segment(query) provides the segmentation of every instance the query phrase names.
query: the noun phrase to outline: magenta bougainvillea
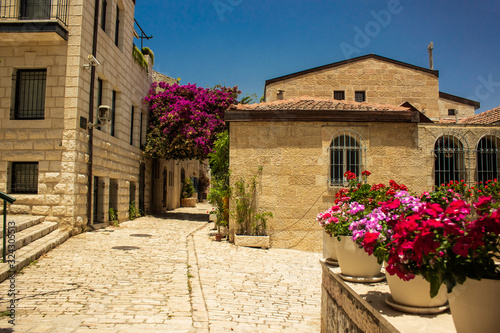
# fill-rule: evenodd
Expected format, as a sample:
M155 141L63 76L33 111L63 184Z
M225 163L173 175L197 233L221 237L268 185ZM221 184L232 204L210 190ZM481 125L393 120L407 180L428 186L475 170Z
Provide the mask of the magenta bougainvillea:
M237 87L200 88L193 84L182 85L161 83L154 83L144 101L150 104L150 121L144 153L150 157L181 160L190 159L204 159L212 150L216 135L225 130L224 114L226 109L235 102L240 92Z

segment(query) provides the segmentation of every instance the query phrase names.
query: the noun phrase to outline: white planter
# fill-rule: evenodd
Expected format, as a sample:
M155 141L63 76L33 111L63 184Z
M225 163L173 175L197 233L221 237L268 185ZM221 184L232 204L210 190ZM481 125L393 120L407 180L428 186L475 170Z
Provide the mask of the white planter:
M483 279L479 281L472 279L467 279L464 284L455 286L453 290L449 295L450 308L457 333L481 332L482 333L495 333L500 331L500 317L499 313L500 307L500 280Z
M435 313L444 311L448 308L446 305L448 300L446 286L442 285L438 294L433 298L430 297L430 283L421 276L416 275L414 279L407 281L402 280L396 275L390 275L386 272L386 278L391 294L392 300L401 307L394 306L390 302L386 302L401 311L413 313L426 313L424 308L427 308L427 313ZM410 309L413 307L423 308L421 309Z
M353 242L351 236L341 236L341 241L335 243L337 256L342 275L342 278L354 282L372 282L384 280L385 276L381 275L380 271L382 265L378 263L376 257L367 254L363 249L358 247L358 245ZM357 281L356 278L362 278Z
M336 239L338 238L330 236L326 231L323 234L323 256L326 260L327 263L337 263L338 259L336 251L335 243L339 241Z
M235 245L238 246L255 247L260 248L267 249L270 247L270 243L269 236L255 236L239 235L235 235L234 242Z

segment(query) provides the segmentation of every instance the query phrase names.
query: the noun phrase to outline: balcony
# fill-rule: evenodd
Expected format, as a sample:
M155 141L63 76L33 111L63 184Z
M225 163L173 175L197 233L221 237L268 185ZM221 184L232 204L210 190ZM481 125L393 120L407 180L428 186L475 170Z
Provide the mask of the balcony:
M68 16L68 0L0 0L0 41L14 42L27 41L36 41L59 40L68 38L67 22Z

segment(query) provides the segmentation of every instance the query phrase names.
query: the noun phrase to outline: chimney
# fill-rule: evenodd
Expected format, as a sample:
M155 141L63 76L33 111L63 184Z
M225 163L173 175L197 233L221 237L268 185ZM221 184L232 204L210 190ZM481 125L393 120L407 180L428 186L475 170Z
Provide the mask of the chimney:
M431 41L428 47L429 57L429 65L431 70L435 69L434 68L433 63L433 42Z
M284 98L284 92L286 91L279 89L277 93L277 100L283 100Z

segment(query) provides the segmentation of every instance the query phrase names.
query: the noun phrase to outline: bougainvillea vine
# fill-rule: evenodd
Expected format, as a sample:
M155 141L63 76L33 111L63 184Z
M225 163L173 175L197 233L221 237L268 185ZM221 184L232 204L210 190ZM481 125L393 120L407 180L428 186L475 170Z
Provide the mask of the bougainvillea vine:
M180 160L193 159L205 159L212 150L216 135L225 130L224 113L227 108L235 102L240 92L237 87L202 88L192 84L182 85L161 83L154 83L143 101L150 104L150 119L144 153L153 158L159 158Z

